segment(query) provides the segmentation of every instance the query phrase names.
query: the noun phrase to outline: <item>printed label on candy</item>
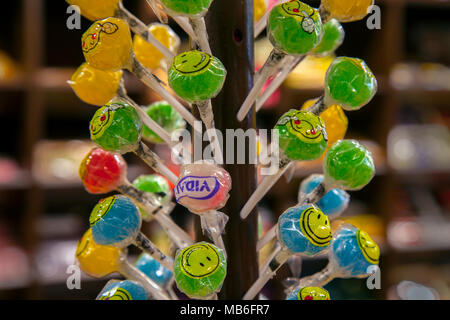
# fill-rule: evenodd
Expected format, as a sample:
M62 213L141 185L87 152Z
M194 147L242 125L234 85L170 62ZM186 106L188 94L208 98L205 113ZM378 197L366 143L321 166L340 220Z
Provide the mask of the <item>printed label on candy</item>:
M112 292L107 292L102 295L99 299L100 300L133 300L131 294L126 290L122 288L118 288Z
M220 188L220 183L217 177L211 176L186 176L180 180L174 190L175 198L177 202L181 199L185 197L192 199L201 200L206 200L210 199L216 195Z
M292 17L298 21L302 23L302 29L306 32L310 34L314 32L315 27L315 23L316 23L318 19L318 15L316 10L309 6L299 1L292 1L286 2L280 5L281 11L284 15L288 17Z

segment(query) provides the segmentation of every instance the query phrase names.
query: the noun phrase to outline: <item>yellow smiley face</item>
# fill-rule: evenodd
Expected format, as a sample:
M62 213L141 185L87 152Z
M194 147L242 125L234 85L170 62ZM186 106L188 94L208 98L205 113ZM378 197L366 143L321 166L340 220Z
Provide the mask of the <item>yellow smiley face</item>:
M90 124L90 129L92 137L96 139L101 137L108 128L109 128L113 121L114 117L114 110L108 106L107 106L100 108L95 114Z
M106 215L114 204L116 200L116 196L110 196L112 197L105 198L100 200L93 209L89 219L90 224L91 228L93 226Z
M302 27L305 32L309 33L313 33L315 28L315 24L318 19L318 15L316 10L309 6L297 0L291 0L280 5L280 7L282 14L288 17L291 17L298 21L302 23Z
M196 278L202 278L211 275L219 268L220 264L220 259L219 254L216 249L212 246L208 244L198 244L189 247L183 250L181 254L180 266L182 271L191 277Z
M183 74L196 75L205 72L208 68L212 60L210 55L200 51L194 50L192 51L186 52L179 55L174 58L173 65L174 69Z
M297 295L299 301L300 300L330 300L330 296L328 291L322 288L318 287L305 287L301 289L300 289Z
M358 229L357 233L356 234L358 245L365 258L369 263L374 264L378 264L379 262L380 251L379 247L372 239L369 234L364 231Z
M279 120L278 125L285 125L288 132L294 135L302 141L308 143L318 143L323 140L328 141L328 138L323 120L319 117L310 112L306 111L291 111L284 117Z
M322 247L327 246L330 244L332 237L331 228L328 216L325 215L321 210L313 206L309 207L303 211L300 217L300 227L302 232L310 242L317 246Z
M107 292L102 295L99 299L100 300L133 300L131 294L126 290L122 288L116 288L111 292Z

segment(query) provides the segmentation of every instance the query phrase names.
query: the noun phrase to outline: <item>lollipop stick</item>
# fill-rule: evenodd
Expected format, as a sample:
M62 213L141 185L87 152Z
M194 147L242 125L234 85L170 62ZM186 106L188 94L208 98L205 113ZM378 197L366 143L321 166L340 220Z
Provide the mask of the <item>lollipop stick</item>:
M289 158L284 160L280 159L280 163L279 170L273 175L268 176L264 177L262 181L258 186L254 193L251 196L240 212L241 219L246 219L246 218L256 205L280 178L288 168L290 162Z
M122 274L125 278L136 281L143 285L147 292L152 295L155 299L160 300L171 300L169 296L152 280L149 278L142 272L132 265L126 260L123 260L120 264L120 270L117 271Z
M217 163L223 163L223 155L219 144L216 138L215 129L214 116L212 107L211 100L205 100L207 101L202 101L197 105L199 112L201 118L207 130L207 134L213 150L214 157Z
M197 36L194 31L187 18L180 16L176 16L171 18L180 26L193 41L197 42Z
M226 259L226 252L224 243L221 235L222 235L223 231L228 220L228 216L221 212L212 210L206 212L201 215L201 225L203 233L208 235L214 243L216 245L223 250Z
M127 21L130 27L133 31L155 47L164 55L167 60L170 60L174 58L174 54L168 49L158 40L154 37L150 31L149 31L147 26L130 12L123 6L122 1L119 1L118 5L119 7L117 14L119 17Z
M286 55L279 51L274 49L271 53L266 62L260 71L260 75L256 81L252 89L245 100L238 112L237 117L239 121L243 120L250 110L251 107L254 103L258 95L263 87L265 83L278 67L281 62Z
M269 10L265 12L265 13L256 23L254 29L254 38L256 39L262 32L266 27L267 23L267 19L270 12Z
M335 278L332 267L331 267L329 263L326 268L319 272L310 276L300 279L299 282L298 286L296 288L313 286L318 287L322 287L331 281Z
M265 233L265 234L262 238L258 240L256 250L259 251L268 243L274 238L276 237L276 233L277 225L276 223L270 230Z
M146 164L157 172L163 175L169 179L173 184L176 184L178 179L176 175L171 171L163 164L161 159L153 152L141 141L140 141L136 150L134 151Z
M316 186L312 191L303 197L301 203L300 201L300 205L310 204L314 204L320 200L329 190L328 186L322 182Z
M211 51L210 46L208 40L208 35L204 18L202 17L199 18L195 17L190 17L189 20L192 26L194 32L197 36L197 43L198 43L201 50L202 51L207 53L211 55Z
M323 94L312 106L305 110L314 113L315 115L319 115L323 112L328 109L329 105L325 104L324 98Z
M178 247L179 248L183 248L190 245L194 243L188 234L181 228L169 217L161 212L154 216L155 220L158 221Z
M152 242L141 232L139 232L136 238L133 243L139 248L150 255L162 265L168 269L168 270L173 271L173 261L167 257L164 253L162 253L156 245Z
M306 56L295 57L291 56L287 56L284 60L284 64L280 72L268 86L262 94L260 98L257 99L256 104L256 112L258 112L264 104L271 96L281 85L293 69L300 63L301 63Z

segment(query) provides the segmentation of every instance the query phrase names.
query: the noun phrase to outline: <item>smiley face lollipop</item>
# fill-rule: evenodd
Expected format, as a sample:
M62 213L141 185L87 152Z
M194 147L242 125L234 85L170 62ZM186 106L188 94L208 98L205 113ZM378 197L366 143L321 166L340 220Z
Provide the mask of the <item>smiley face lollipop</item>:
M134 74L146 85L152 89L165 100L169 102L193 127L195 119L190 112L161 85L161 81L138 61L132 49L132 43L131 34L127 23L123 20L116 18L108 18L103 20L97 21L82 35L82 47L84 56L86 60L92 67L107 71L115 71L123 69L127 69Z
M148 300L146 291L141 285L136 282L127 280L123 281L116 281L112 280L106 285L96 299L97 300Z
M300 111L292 109L281 117L278 121L275 127L279 134L279 147L281 151L279 163L279 170L275 174L265 177L240 212L241 219L245 219L254 207L278 180L287 169L291 161L312 160L320 157L327 147L328 140L325 126L321 118L307 111Z
M293 207L285 211L279 218L277 226L278 241L273 252L260 271L259 277L243 297L244 300L250 300L254 298L268 281L275 275L277 271L288 259L291 255L314 256L327 250L332 239L331 228L329 218L319 209L313 205Z
M81 270L90 276L97 278L102 278L112 273L117 272L124 276L127 279L136 281L143 285L146 291L156 299L163 300L171 300L156 283L147 277L140 271L128 262L126 256L126 249L122 249L112 246L106 246L98 244L94 241L91 228L83 236L77 244L75 256L77 264L80 266Z
M211 299L221 288L227 272L227 262L221 249L213 245L206 242L200 242L178 251L175 258L174 269L174 276L178 288L190 298L203 299Z
M274 48L263 66L260 70L256 81L251 91L242 105L237 115L237 119L241 121L245 118L263 86L271 75L273 75L287 55L296 56L302 56L307 54L313 50L321 41L323 28L321 19L318 10L315 9L297 0L293 0L276 6L271 10L268 21L268 29L269 39Z
M145 210L144 220L154 218L163 228L178 247L183 247L192 243L192 239L185 232L168 217L168 213L174 208L172 203L164 205L158 199L147 192L142 191L132 185L126 178L127 172L126 162L120 154L108 152L99 148L93 148L85 157L80 166L79 173L85 188L89 193L98 194L108 193L116 190L127 196L135 202L141 209Z
M295 290L285 299L288 300L330 300L330 296L328 291L320 287L304 287L297 290Z
M344 1L336 0L321 0L320 13L323 19L327 21L332 18L335 18L341 22L350 22L360 20L364 18L369 12L370 7L374 4L374 0L348 0Z

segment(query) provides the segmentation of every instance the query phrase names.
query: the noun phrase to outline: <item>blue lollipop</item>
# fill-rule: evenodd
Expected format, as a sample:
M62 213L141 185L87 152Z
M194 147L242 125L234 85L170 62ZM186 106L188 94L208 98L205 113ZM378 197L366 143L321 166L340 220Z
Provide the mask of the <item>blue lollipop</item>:
M151 279L162 288L167 288L171 284L173 277L173 273L169 270L163 266L156 260L152 257L146 253L142 253L135 262L135 266L147 276Z
M170 270L173 270L173 261L160 251L140 230L142 222L140 213L136 205L127 197L120 195L114 195L101 200L97 204L92 211L89 220L92 233L95 242L102 245L112 245L120 247L126 247L131 244L135 245L145 252L149 254Z
M105 286L101 293L97 296L96 300L148 300L146 291L142 286L135 282L127 280L124 281L109 283Z

